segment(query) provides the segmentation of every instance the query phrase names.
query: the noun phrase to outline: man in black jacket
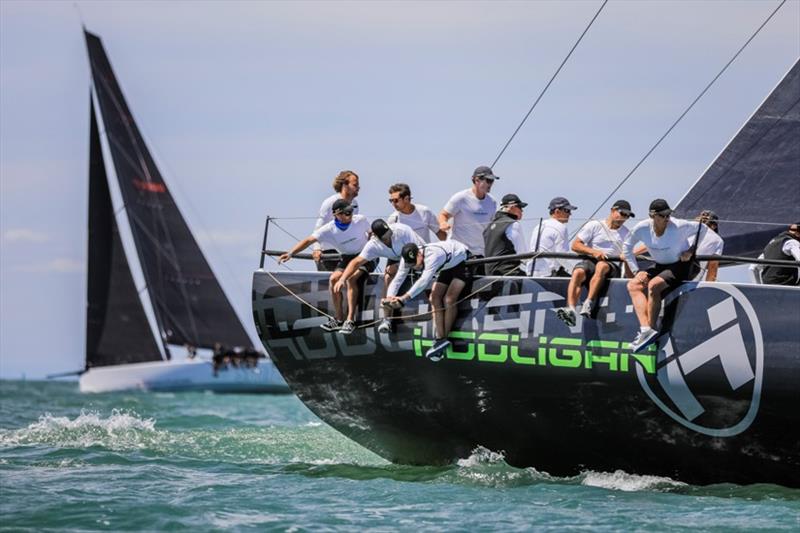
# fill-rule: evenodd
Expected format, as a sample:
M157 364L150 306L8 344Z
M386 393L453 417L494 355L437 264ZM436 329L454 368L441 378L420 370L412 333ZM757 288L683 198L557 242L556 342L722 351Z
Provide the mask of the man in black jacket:
M525 242L520 222L523 210L528 204L521 201L516 194L507 194L502 198L500 207L490 222L483 231L485 246L485 257L493 257L526 253ZM525 276L523 261L519 260L508 260L486 264L486 274L496 276Z
M794 223L789 228L772 239L765 248L763 254L765 259L796 261L800 261L800 223ZM800 285L800 278L797 267L790 267L767 266L762 270L762 279L764 284L770 284L794 286Z

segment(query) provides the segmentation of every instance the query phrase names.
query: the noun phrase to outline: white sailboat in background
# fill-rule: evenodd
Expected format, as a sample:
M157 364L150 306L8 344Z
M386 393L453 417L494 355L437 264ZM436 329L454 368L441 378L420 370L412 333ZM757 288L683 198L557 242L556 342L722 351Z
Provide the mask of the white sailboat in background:
M89 215L86 362L79 382L81 392L101 392L136 389L170 391L209 390L220 392L289 392L289 388L269 358L252 348L253 344L195 240L151 156L128 107L98 36L85 32L92 76L89 185ZM180 351L189 354L181 360L173 359L171 353ZM198 350L215 357L192 356Z

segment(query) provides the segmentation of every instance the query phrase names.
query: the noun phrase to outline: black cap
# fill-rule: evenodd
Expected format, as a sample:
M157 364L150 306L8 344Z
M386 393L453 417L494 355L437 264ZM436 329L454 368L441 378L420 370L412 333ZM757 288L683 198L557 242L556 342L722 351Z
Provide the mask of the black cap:
M332 213L335 215L342 213L353 213L353 208L349 202L343 199L337 199L332 206Z
M550 201L549 208L550 211L554 211L556 209L564 209L575 210L578 208L570 204L570 203L566 198L562 197L555 197Z
M401 252L401 256L402 260L406 263L415 263L417 255L419 251L419 247L414 243L408 243L403 246Z
M629 202L625 200L618 200L612 205L611 209L616 209L621 213L635 218L635 214L631 210L631 206Z
M390 238L392 234L391 229L384 219L377 219L372 222L371 227L372 233L379 239L383 240L384 236L388 235Z
M494 180L499 179L499 176L494 175L492 169L487 166L479 166L474 170L473 175L474 178L483 178L490 179Z
M512 193L513 194L507 194L502 197L501 202L501 206L516 205L521 208L525 208L528 204L521 201L517 195Z
M672 211L665 199L655 199L650 203L649 210L650 214L670 215Z

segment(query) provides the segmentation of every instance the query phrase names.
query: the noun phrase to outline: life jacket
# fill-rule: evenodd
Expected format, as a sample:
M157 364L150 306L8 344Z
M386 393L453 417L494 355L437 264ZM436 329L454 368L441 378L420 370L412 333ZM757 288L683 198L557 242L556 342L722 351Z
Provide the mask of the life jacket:
M762 279L764 284L789 285L798 285L799 280L798 275L798 268L792 267L766 266L762 272ZM780 260L795 260L792 256L783 252L782 247L787 240L796 238L787 231L785 231L772 239L767 245L764 250L764 255L765 259Z
M513 243L505 234L507 228L517 220L514 216L504 211L497 211L492 220L486 227L483 232L485 247L485 256L489 257L507 255L512 255L525 252L522 250L516 250ZM493 275L499 276L507 274L520 267L520 260L497 262L486 264L486 274Z

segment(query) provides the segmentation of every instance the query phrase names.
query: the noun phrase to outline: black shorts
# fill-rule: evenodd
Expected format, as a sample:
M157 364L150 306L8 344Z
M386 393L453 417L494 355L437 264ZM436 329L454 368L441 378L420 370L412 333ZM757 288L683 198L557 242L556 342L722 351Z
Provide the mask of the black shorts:
M467 267L463 261L450 269L440 271L437 276L435 282L449 285L454 279L458 279L466 283L468 279Z
M684 281L690 280L696 273L695 263L691 261L679 261L671 264L661 264L655 263L649 268L646 271L650 278L659 277L663 279L670 288L674 288Z
M486 263L482 263L480 264L472 265L468 267L471 276L481 276L486 275ZM484 255L475 255L468 251L467 254L467 260L474 259L480 259L484 258Z
M577 263L573 269L573 274L576 269L581 269L585 271L586 277L584 283L588 283L593 276L596 270L597 260L591 259L584 259ZM610 262L606 262L610 267L610 269L606 276L607 279L620 277L621 269L618 263Z
M316 263L317 269L319 271L327 271L332 272L336 270L339 260L340 259L324 259ZM321 251L324 255L333 254L338 254L337 250L333 249L326 249Z
M349 263L355 259L359 255L357 254L353 255L343 255L336 265L335 271L341 271L345 270ZM373 260L374 261L368 261L360 266L359 270L367 274L371 273L375 270L377 261Z

